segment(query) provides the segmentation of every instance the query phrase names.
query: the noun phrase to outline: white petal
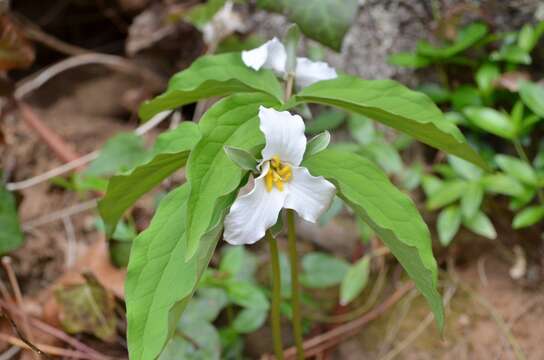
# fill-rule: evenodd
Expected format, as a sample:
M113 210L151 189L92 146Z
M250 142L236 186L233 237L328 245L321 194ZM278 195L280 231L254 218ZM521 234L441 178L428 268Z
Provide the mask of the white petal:
M308 86L316 82L323 80L333 79L337 77L336 70L324 62L315 62L303 57L299 57L297 60L295 75L296 85L298 89L303 88Z
M263 160L268 160L277 155L283 161L291 164L296 167L301 163L306 147L307 140L304 134L305 126L302 118L298 115L293 115L286 111L279 112L271 108L266 108L261 106L259 111L260 125L260 129L265 136L266 144L262 152Z
M274 187L271 192L266 191L263 174L259 178L255 179L255 184L253 190L247 194L239 197L234 203L225 219L224 239L229 243L235 245L248 244L252 244L264 237L266 230L276 224L279 213L284 204L287 193L285 190L281 192Z
M292 179L288 184L288 192L284 207L295 210L303 219L312 222L316 222L319 217L328 209L334 197L336 189L334 185L322 177L313 177L305 167L296 167L292 169Z
M285 48L281 42L276 37L257 48L247 51L242 51L242 59L245 65L254 69L254 70L258 70L262 67L266 69L270 69L283 78L285 71L287 56Z

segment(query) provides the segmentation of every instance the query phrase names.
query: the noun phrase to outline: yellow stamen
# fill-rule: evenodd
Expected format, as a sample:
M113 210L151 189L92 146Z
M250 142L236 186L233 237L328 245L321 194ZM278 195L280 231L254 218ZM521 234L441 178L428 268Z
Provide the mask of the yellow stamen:
M268 192L271 192L273 188L273 184L274 182L273 178L273 174L272 170L269 170L267 174L265 176L265 185Z
M271 192L275 186L279 191L283 191L285 187L285 183L289 181L292 177L292 168L290 165L282 163L278 155L274 155L269 161L270 166L268 171L265 177L265 185L268 192Z

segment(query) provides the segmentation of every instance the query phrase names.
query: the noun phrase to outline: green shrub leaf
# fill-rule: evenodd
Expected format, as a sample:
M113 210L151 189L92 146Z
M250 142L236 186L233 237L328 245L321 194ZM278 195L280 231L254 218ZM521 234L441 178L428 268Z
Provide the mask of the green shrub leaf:
M140 109L140 117L144 120L148 120L154 115L162 111L175 108L185 104L191 103L203 98L228 95L235 92L263 92L281 100L283 92L280 84L275 75L269 70L255 71L245 65L242 61L240 53L228 53L202 57L197 60L187 69L175 75L170 81L166 92L143 104Z
M510 176L526 184L534 186L538 183L538 179L535 171L530 165L519 159L508 155L499 154L494 158L500 168L506 173Z
M463 219L463 224L472 231L477 234L490 239L495 239L497 235L496 231L492 223L488 217L482 211L478 211L473 217Z
M314 176L323 176L335 184L339 196L354 210L356 214L369 224L381 239L389 248L410 276L429 303L439 327L443 328L444 318L442 302L440 295L437 290L437 265L432 253L430 233L427 227L410 198L395 187L389 180L386 175L369 160L355 154L343 151L327 149L307 159L303 163Z
M456 126L444 120L443 114L429 98L423 94L412 91L394 81L386 80L364 80L350 76L341 76L336 79L319 82L302 90L295 98L299 102L311 102L335 106L350 111L362 114L372 119L406 133L427 144L470 161L482 167L486 167L485 163L479 156L466 142L463 136Z
M366 255L350 267L346 275L342 281L340 289L340 304L344 306L348 304L356 298L364 289L367 285L370 271L370 256Z
M160 135L152 152L156 155L148 162L136 168L129 173L115 176L110 179L105 197L99 202L98 208L105 225L108 237L113 233L118 222L124 212L136 202L139 198L152 189L177 170L185 165L191 149L195 146L200 137L198 127L195 123L185 122L174 130Z
M513 227L516 229L527 227L536 224L544 218L544 206L533 206L526 208L515 216L513 220Z
M451 242L457 233L459 229L462 219L461 212L458 206L453 205L446 208L439 213L437 220L437 229L439 237L440 243L444 246L448 246Z
M514 125L508 115L491 108L481 107L469 107L464 110L464 113L470 121L474 125L497 136L509 139L513 139L517 133Z
M303 273L301 276L301 281L303 285L309 288L326 288L340 284L345 276L349 268L349 264L345 260L320 252L314 252L304 256L302 260L302 265Z
M523 82L520 88L520 95L525 105L529 107L534 113L541 117L544 117L544 86L533 83L527 82Z
M460 31L453 44L443 47L436 47L427 42L420 42L417 47L417 54L439 59L446 59L451 58L456 55L472 46L484 37L487 33L487 26L481 23L473 23Z

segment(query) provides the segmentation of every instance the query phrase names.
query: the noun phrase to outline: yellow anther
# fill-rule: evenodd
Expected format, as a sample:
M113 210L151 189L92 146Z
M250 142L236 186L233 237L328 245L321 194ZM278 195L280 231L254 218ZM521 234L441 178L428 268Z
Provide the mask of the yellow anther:
M273 171L271 170L269 170L267 174L265 176L265 185L268 192L271 192L273 188L274 182L273 175Z
M280 192L284 190L284 185L282 180L277 180L279 181L275 181L274 183Z
M283 181L288 182L292 177L292 172L290 171L286 173L283 177Z
M278 174L283 177L289 174L291 174L291 166L289 165L285 165L280 169L278 170Z
M271 160L271 167L276 169L280 167L281 163L281 161L278 155L274 155Z

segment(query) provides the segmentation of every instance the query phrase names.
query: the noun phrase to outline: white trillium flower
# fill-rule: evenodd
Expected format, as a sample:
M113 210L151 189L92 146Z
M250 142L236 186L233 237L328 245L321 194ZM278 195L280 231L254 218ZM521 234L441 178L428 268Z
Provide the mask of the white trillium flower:
M278 76L284 78L286 75L287 54L284 46L276 37L257 48L247 51L242 51L242 59L245 65L255 70L263 69L270 69ZM316 82L323 80L333 79L337 77L336 71L325 62L313 61L304 57L298 57L295 70L295 83L298 89L308 86Z
M260 174L254 181L254 186L251 192L238 198L234 203L225 219L224 239L232 245L252 244L264 237L266 230L275 225L282 208L294 209L303 219L314 223L329 207L335 193L335 186L324 178L312 176L306 168L300 166L306 149L307 140L304 134L305 126L301 117L297 115L291 115L288 111L279 112L273 109L261 106L259 111L260 129L265 136L266 144L262 152L262 160L258 167Z

